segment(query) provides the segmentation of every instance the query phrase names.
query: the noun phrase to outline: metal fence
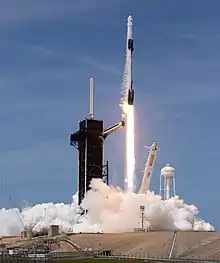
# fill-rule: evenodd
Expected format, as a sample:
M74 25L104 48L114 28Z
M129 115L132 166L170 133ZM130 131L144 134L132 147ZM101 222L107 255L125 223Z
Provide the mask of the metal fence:
M73 260L96 259L102 261L103 259L108 260L122 260L143 261L151 263L213 263L220 262L219 260L191 259L180 259L178 258L174 259L157 258L153 258L146 254L142 254L134 253L136 254L120 253L115 253L111 252L111 253L105 251L104 253L100 251L90 251L86 252L80 251L82 252L63 252L44 254L40 254L22 253L15 255L11 255L7 253L0 255L0 263L32 263L51 262L56 262L60 260Z
M0 263L31 263L33 262L37 263L44 262L56 262L60 260L77 260L90 259L95 258L95 254L90 252L80 253L82 252L69 252L71 253L60 252L60 253L40 254L26 253L22 253L11 255L7 253L8 254L5 253L0 255Z
M150 262L171 263L175 263L173 262L182 263L214 263L220 262L220 260L208 259L200 258L202 259L196 258L171 258L171 259L160 257L153 257L148 254L134 253L113 253L110 255L96 254L95 257L98 258L106 259L125 260L142 260L146 262Z

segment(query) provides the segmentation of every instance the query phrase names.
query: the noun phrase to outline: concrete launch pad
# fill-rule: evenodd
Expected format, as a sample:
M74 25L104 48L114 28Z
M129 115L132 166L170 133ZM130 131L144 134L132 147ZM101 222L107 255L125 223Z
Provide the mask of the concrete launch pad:
M99 250L111 249L113 252L146 254L150 257L154 257L167 258L170 250L174 234L172 231L151 231L153 232L137 233L105 233L103 234L87 233L67 235L61 235L50 239L51 244L54 243L51 247L51 251L68 252L73 252L80 249ZM173 251L172 257L179 258L191 258L220 260L220 232L203 232L181 231L176 234L176 240ZM5 244L8 249L19 248L29 248L35 244L42 243L42 238L31 238L9 237L2 237L1 244Z

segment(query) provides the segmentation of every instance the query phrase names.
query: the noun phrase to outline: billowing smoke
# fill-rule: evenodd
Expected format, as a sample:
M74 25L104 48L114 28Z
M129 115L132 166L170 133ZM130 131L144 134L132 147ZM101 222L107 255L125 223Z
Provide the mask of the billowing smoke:
M34 231L40 231L48 227L52 224L58 224L63 232L73 231L76 232L96 232L100 231L109 232L128 232L140 227L140 205L145 206L144 216L145 227L149 227L153 229L166 230L197 230L214 231L214 228L209 224L197 218L198 210L196 206L185 204L183 200L176 197L164 202L159 195L155 195L152 191L145 194L125 193L120 189L108 186L98 179L93 179L91 183L92 189L87 193L87 197L83 200L82 205L83 209L88 209L87 215L81 215L75 196L72 204L55 204L51 203L39 204L32 207L26 207L20 212L16 209L7 210L2 208L0 211L0 235L18 235L22 229L21 220L25 226L30 228Z

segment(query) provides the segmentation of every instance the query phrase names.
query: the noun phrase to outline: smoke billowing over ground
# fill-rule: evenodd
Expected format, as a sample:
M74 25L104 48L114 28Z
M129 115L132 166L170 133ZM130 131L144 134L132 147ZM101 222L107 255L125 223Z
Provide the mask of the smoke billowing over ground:
M147 195L131 193L127 194L121 190L105 184L98 179L93 179L91 183L92 189L87 193L87 197L83 200L82 207L89 210L87 215L80 215L80 209L77 205L77 201L74 195L72 204L55 204L51 203L39 204L32 207L26 207L20 212L15 209L8 210L4 209L0 209L0 235L19 235L22 228L21 220L26 227L30 227L35 231L40 231L48 227L52 224L59 224L61 231L68 232L70 229L75 232L96 232L100 231L109 232L119 232L132 231L136 228L140 227L140 205L145 205L145 227L149 226L154 229L173 230L177 229L184 230L198 230L213 231L214 229L210 224L205 222L197 217L198 211L197 207L193 205L188 205L182 200L177 197L166 201L161 200L161 197L149 191Z

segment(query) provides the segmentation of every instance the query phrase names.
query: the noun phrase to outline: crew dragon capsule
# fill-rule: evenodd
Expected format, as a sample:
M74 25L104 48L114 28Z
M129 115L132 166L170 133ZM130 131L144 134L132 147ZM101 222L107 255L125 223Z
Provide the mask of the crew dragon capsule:
M128 91L128 105L133 105L134 99L133 81L132 78L132 54L134 49L133 44L132 27L133 18L130 14L127 21L127 52L129 56L128 55L130 62L129 60L129 64L128 62L130 69L129 67L128 73L129 83L130 87Z

